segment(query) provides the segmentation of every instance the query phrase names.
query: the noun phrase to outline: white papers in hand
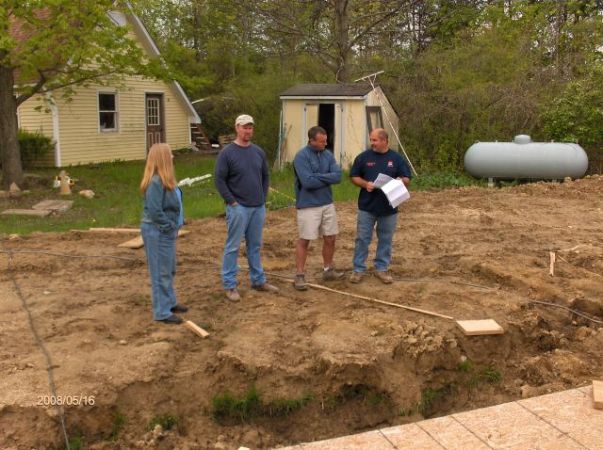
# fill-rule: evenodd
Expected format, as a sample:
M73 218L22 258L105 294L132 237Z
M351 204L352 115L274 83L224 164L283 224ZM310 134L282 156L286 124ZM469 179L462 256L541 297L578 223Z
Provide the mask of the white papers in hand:
M404 184L401 180L392 178L384 174L380 173L374 183L375 187L380 187L386 196L392 208L395 208L405 201L409 199L410 195Z
M386 184L394 179L385 174L381 173L379 173L377 177L373 183L375 188L381 188Z

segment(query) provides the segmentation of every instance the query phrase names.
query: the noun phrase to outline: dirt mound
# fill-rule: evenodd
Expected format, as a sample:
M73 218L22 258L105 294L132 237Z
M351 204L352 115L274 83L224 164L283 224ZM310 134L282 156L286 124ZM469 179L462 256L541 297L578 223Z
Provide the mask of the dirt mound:
M414 194L400 215L392 265L395 284L387 287L372 275L356 286L339 280L328 287L464 319L494 318L505 330L505 335L465 337L452 320L437 318L320 290L297 292L282 276L293 276L296 229L293 208L268 213L263 264L282 293L273 296L251 290L244 270L239 277L243 301L234 305L223 300L219 271L225 228L223 218L195 221L186 227L192 232L179 241L176 287L181 302L192 308L186 316L211 333L204 341L183 327L159 325L151 321L149 284L143 251L116 248L127 236L79 232L38 234L1 242L2 249L16 252L0 257L0 448L64 449L63 421L73 447L82 442L89 448L227 449L240 447L265 448L352 433L376 427L398 424L586 384L603 376L603 303L599 294L603 291L603 177L561 183L538 183L500 189L466 188ZM336 257L338 268L350 271L354 242L356 205L349 203L337 205L341 228ZM318 282L321 269L320 248L312 245L306 278ZM551 251L557 255L553 277L549 273ZM49 389L49 373L53 376L56 398ZM61 255L87 255L95 258L76 258ZM63 402L63 415L53 404ZM31 331L30 318L40 339Z

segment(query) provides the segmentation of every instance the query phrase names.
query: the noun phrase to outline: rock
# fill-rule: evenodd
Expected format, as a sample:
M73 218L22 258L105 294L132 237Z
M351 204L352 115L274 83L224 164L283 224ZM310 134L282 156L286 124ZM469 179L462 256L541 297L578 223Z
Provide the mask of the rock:
M531 386L526 384L526 385L521 386L520 390L522 399L523 398L528 398L537 395L537 389Z
M21 238L19 234L9 234L8 239L9 240L21 240Z
M95 193L91 190L81 190L80 192L79 190L79 195L80 195L88 199L92 199L95 195Z
M587 338L592 334L592 330L588 327L582 326L577 329L574 334L574 338L578 341L583 341Z
M122 340L119 341L119 344L122 345L127 345L127 341L122 339Z
M241 439L242 440L244 444L254 446L252 447L257 447L259 443L260 439L260 436L257 430L253 429L251 429L246 432L243 435Z

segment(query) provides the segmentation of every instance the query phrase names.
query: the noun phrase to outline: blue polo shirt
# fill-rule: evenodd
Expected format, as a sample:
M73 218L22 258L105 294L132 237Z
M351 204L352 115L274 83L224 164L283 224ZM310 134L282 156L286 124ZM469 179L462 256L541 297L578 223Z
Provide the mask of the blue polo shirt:
M356 157L350 171L350 177L359 177L371 182L375 181L379 173L385 174L393 178L404 177L412 178L409 166L405 159L398 153L390 149L385 153L381 154L371 149L367 149ZM374 189L371 193L363 188L360 191L358 199L358 208L377 216L385 216L397 213L397 208L392 208L389 203L385 195L381 189Z

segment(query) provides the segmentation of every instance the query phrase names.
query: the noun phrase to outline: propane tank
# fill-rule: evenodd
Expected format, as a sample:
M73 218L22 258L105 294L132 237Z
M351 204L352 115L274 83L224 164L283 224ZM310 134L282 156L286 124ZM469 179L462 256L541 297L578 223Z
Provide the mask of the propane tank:
M470 147L465 154L464 163L466 171L477 178L506 179L563 179L567 177L580 178L585 174L588 167L588 158L586 152L576 143L538 142L533 142L529 135L517 135L512 142L477 142Z

